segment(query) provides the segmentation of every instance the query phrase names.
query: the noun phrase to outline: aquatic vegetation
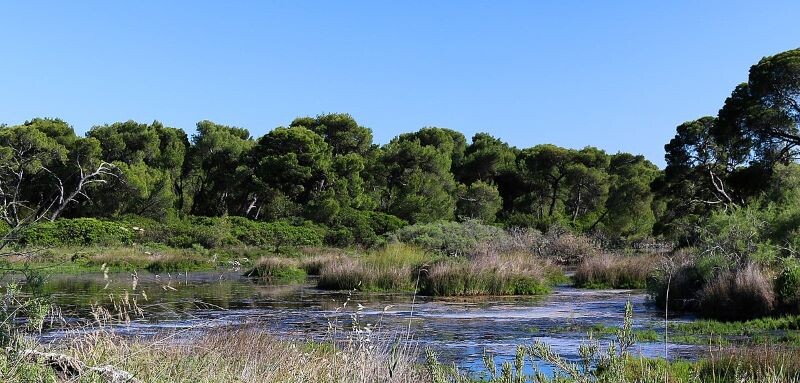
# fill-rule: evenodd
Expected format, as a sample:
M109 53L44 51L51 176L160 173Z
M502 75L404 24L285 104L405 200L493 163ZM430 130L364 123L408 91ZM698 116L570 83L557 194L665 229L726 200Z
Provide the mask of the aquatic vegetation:
M711 353L709 357L696 362L684 361L666 361L662 359L650 359L633 355L632 350L637 336L633 328L633 308L628 302L622 327L616 329L615 338L604 343L594 338L591 333L578 350L579 360L573 361L556 352L547 344L537 341L531 346L517 346L514 360L498 365L492 354L484 353L483 363L486 373L478 378L455 367L441 364L435 352L427 350L427 366L433 382L440 383L478 382L501 383L511 382L518 383L658 383L662 382L683 383L717 382L722 383L800 383L800 349L784 347L750 348L727 348ZM545 374L534 361L542 361L555 370L552 374ZM526 360L531 360L533 373L526 373ZM603 332L611 332L604 328Z
M536 295L548 293L555 282L564 276L560 269L552 261L523 254L511 254L507 255L480 256L469 259L458 260L446 259L434 264L422 275L422 292L427 295L444 296L493 295Z
M245 276L257 279L261 282L266 283L300 283L305 282L307 273L300 267L300 263L294 259L274 257L263 257L256 262L253 268L246 272Z
M320 269L320 275L317 286L322 289L341 290L382 291L414 291L414 285L411 265L403 265L379 266L357 258L343 258L336 262L327 264Z
M214 268L215 264L208 258L195 255L161 254L159 254L154 256L149 264L147 265L146 270L155 273L186 271L208 270Z
M618 255L605 253L584 258L579 265L573 277L573 281L577 287L606 289L611 288L638 289L646 288L647 280L655 269L658 262L658 257L651 255Z
M772 314L775 307L775 293L772 279L766 276L761 268L751 263L741 269L722 272L714 279L705 285L699 294L698 313L705 317L727 320L738 320L758 318Z

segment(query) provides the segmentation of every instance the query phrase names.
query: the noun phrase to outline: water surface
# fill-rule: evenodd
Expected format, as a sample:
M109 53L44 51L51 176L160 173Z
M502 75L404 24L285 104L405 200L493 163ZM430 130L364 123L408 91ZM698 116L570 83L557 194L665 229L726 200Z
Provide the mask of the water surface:
M42 288L42 292L51 296L71 321L90 317L90 306L96 303L107 305L126 296L144 311L144 317L132 316L131 323L119 327L118 332L147 337L167 330L178 330L187 337L200 336L221 326L256 326L280 337L323 340L347 335L355 317L360 329L368 326L382 337L411 342L421 348L431 347L444 360L472 370L481 370L483 351L496 354L499 362L511 358L517 345L529 345L538 340L544 341L568 358L577 360L577 347L586 339L586 330L594 325L621 326L627 300L634 306L634 327L663 331L663 313L650 304L642 291L620 290L582 290L564 286L555 288L553 293L544 297L431 298L409 294L367 294L323 291L314 288L313 281L306 285L272 286L257 285L237 272L192 272L180 274L118 273L105 276L101 274L53 275ZM692 358L700 352L699 346L669 344L669 358ZM646 356L664 356L664 345L659 343L639 343L634 350ZM63 333L55 330L44 335L45 339L59 338Z

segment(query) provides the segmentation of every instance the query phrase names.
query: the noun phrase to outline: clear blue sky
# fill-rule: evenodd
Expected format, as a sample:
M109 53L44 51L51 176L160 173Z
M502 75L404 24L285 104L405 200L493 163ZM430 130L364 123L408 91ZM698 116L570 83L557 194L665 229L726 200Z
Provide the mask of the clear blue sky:
M193 133L195 122L204 119L248 128L255 137L298 116L345 111L373 130L377 142L385 143L397 134L433 125L458 130L470 136L484 130L522 148L545 142L577 148L593 144L610 152L625 151L643 154L663 166L663 148L680 122L715 113L737 83L746 81L748 68L762 57L800 46L800 1L763 2L715 1L496 1L321 1L317 2L83 1L19 1L0 4L0 123L15 124L36 116L65 118L81 133L95 125L131 119L147 123L155 119Z

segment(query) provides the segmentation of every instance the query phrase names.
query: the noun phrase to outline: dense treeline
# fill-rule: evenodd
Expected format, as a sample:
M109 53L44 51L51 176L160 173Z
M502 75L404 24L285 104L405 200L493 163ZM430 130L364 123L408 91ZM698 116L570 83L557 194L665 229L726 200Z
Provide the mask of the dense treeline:
M797 205L800 174L795 163L800 143L800 51L794 50L765 58L751 68L748 82L737 87L717 115L681 124L674 139L665 146L667 167L661 171L642 156L625 153L609 154L597 148L569 149L546 144L520 149L486 133L475 134L469 142L463 134L449 129L429 127L400 135L381 147L373 142L372 131L345 113L298 118L255 139L247 129L200 121L193 134L155 122L150 124L128 121L93 127L81 138L66 121L41 117L0 129L0 179L3 220L12 228L33 220L54 220L60 217L112 217L138 215L162 221L185 216L240 216L259 221L312 222L327 228L326 241L334 245L369 244L386 231L408 224L471 219L499 225L534 227L544 230L554 225L627 242L654 236L694 245L704 239L704 222L720 214L749 208L761 211ZM796 220L783 216L783 228L769 239L781 247L797 235Z
M263 221L311 221L329 227L329 241L341 245L369 242L374 236L407 223L423 223L444 220L476 219L489 223L545 228L556 223L582 231L602 231L612 236L638 238L649 234L654 221L649 183L660 174L657 168L642 157L624 153L610 155L591 146L577 151L547 144L520 150L486 133L475 134L470 144L459 131L430 127L400 135L382 147L373 143L371 130L362 126L347 114L329 114L297 119L256 139L246 130L205 121L197 123L197 132L190 138L184 131L157 123L147 124L130 121L92 127L83 138L76 135L72 127L60 119L38 118L0 130L3 168L2 179L8 204L2 218L13 227L33 215L52 220L61 217L105 217L139 215L161 220L178 216L240 216Z

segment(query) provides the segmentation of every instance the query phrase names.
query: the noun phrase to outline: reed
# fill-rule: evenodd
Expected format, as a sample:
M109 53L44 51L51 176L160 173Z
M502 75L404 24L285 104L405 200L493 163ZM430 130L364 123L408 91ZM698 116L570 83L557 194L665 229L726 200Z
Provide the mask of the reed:
M487 255L479 256L469 260L445 260L435 263L422 277L423 294L438 296L508 295L534 295L545 294L549 292L554 281L562 276L561 271L552 261L523 254L515 253L503 255Z
M647 287L647 281L658 265L658 257L649 255L618 255L605 253L584 258L579 265L573 278L576 287L593 288L642 289Z
M246 272L245 276L257 279L259 282L273 284L301 283L306 281L306 271L300 267L300 262L294 259L275 257L262 257L255 263L254 267Z

